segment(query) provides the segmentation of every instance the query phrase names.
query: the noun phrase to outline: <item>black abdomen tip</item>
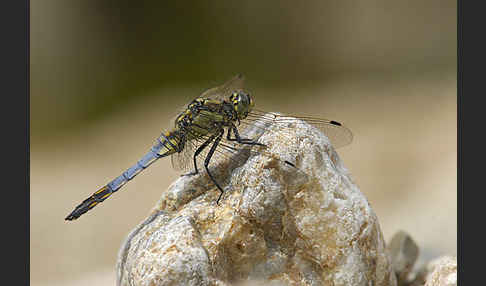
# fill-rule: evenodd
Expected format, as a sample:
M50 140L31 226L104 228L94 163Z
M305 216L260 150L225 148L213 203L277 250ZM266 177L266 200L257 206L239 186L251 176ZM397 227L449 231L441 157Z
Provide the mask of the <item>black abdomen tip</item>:
M74 216L76 215L71 214L69 215L64 219L70 221L77 219L79 217Z

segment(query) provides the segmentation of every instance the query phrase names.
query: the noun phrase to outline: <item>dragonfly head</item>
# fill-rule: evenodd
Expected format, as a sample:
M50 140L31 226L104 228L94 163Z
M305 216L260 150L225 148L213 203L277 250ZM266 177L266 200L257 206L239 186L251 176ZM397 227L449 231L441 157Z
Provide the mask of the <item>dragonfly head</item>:
M232 93L229 99L232 104L237 115L237 119L245 119L254 106L254 101L250 95L251 94L245 93L242 91L237 91Z

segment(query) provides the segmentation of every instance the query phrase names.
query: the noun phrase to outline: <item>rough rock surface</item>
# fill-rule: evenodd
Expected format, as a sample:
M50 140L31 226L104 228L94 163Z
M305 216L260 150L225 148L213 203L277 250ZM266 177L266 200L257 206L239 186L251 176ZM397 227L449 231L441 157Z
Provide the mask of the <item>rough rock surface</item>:
M117 266L117 285L380 285L396 285L396 279L394 275L377 218L366 199L354 183L328 139L315 128L300 121L297 126L277 124L270 127L258 140L267 145L266 151L246 153L247 160L223 160L212 165L214 173L226 190L218 206L216 200L220 193L209 180L207 174L181 177L166 190L149 217L130 233L120 251ZM252 150L263 149L255 145ZM291 162L295 167L285 162Z

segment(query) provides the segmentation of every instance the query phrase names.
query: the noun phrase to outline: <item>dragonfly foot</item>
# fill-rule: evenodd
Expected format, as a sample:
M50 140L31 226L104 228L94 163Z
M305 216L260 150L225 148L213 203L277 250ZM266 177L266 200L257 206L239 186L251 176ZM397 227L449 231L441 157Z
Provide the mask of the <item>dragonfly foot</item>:
M198 174L198 172L192 171L194 172L185 173L187 174L182 174L181 177L188 176L193 176Z
M295 168L296 168L295 164L294 164L289 161L285 160L284 162L289 165Z
M219 205L219 202L223 194L222 190L217 200L217 205Z

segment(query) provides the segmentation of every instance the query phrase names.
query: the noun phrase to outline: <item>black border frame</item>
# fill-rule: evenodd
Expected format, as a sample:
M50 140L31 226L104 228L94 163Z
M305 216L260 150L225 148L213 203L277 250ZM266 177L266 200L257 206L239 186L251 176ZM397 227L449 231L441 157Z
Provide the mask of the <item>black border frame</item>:
M7 223L3 230L3 237L4 257L7 259L4 264L4 284L21 285L30 285L30 163L30 105L29 101L30 81L29 65L30 61L30 0L18 0L16 1L4 1L0 7L2 14L0 18L2 33L2 68L3 74L2 78L3 92L2 103L3 111L0 116L2 124L2 161L3 168L2 177L2 221Z
M458 261L458 285L482 285L484 268L480 259L483 253L484 244L483 239L484 224L481 220L485 216L483 212L486 208L482 199L484 182L484 173L483 166L486 159L482 134L482 124L485 120L481 117L485 112L484 106L481 101L484 96L485 69L486 65L485 56L486 46L483 40L485 23L484 9L480 5L482 1L465 1L459 0L457 7L457 91L458 95L457 104L457 172L458 234L457 239ZM470 229L468 234L465 229Z

